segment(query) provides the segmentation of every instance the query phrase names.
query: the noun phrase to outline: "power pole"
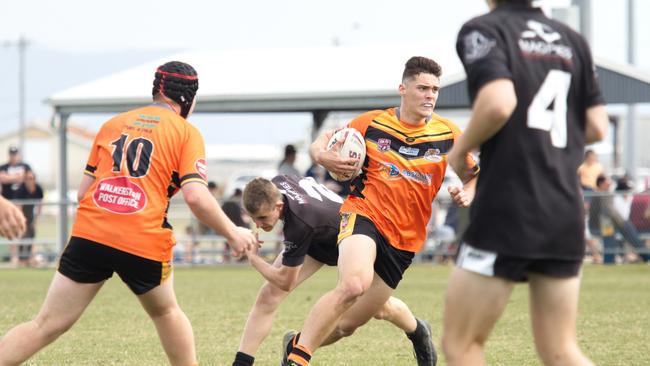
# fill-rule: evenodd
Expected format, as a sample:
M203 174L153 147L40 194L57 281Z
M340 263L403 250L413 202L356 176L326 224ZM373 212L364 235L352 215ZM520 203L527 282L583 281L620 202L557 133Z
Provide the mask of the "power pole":
M591 0L572 0L572 5L579 7L579 26L580 32L590 45L592 40L592 32L591 9Z
M636 136L635 125L637 121L637 109L635 104L629 104L627 107L627 119L626 121L627 129L625 151L626 152L625 165L626 172L633 178L636 178ZM627 0L627 6L626 19L628 27L627 28L627 62L634 67L636 60L635 46L636 40L635 27L636 29L635 8L635 0Z
M26 39L21 35L18 41L17 45L19 53L19 150L23 157L25 154L25 141L26 137L25 104L25 53L28 43Z
M26 59L25 54L29 42L21 35L16 43L7 41L3 42L4 47L17 47L18 51L18 99L19 103L18 114L19 129L18 133L19 137L19 149L22 155L24 154L26 127L25 126L25 72L25 61Z

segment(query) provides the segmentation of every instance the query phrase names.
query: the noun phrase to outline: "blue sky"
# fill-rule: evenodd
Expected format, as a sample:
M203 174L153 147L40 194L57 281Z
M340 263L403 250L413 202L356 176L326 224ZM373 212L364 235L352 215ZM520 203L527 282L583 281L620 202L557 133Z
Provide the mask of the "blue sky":
M6 42L15 42L21 34L31 42L26 55L26 117L27 121L47 121L52 113L42 101L54 92L136 65L188 49L215 49L263 47L307 47L337 44L349 45L435 42L452 53L456 33L464 21L487 10L484 0L437 1L433 0L372 1L368 0L319 2L292 0L211 1L189 0L182 2L168 0L150 1L133 1L117 0L101 3L78 0L23 0L18 2L3 2L0 6L0 68L6 72L0 80L0 135L18 127L18 100L17 53L15 47L1 47ZM291 115L223 115L195 118L196 122L210 141L241 143L242 131L254 128L259 131L260 143L284 143L308 136L309 114ZM625 1L592 0L593 16L593 50L595 55L621 62L626 60L625 19ZM650 44L650 23L637 19L637 64L650 73L650 49L639 46ZM105 116L73 116L73 121L94 129ZM636 14L650 14L650 1L635 0ZM569 4L570 0L546 0L542 5ZM213 122L217 119L230 127L226 133Z

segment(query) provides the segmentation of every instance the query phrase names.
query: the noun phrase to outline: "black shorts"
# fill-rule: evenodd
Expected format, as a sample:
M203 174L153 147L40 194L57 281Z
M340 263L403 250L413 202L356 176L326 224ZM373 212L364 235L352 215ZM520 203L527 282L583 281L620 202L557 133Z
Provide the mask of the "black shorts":
M141 257L92 241L78 237L71 238L60 259L58 271L67 277L78 283L97 283L112 277L113 272L117 272L120 277L137 296L143 294L163 283L171 275L172 267L171 262L160 262Z
M578 276L582 264L582 260L569 259L564 260L560 259L528 258L509 256L493 252L472 247L466 243L462 243L459 249L456 264L459 267L469 271L493 277L498 277L515 282L528 282L528 272L536 273L558 278L569 278Z
M379 231L371 220L355 213L341 212L341 228L338 239L339 242L350 235L357 234L368 236L375 242L377 253L374 268L376 274L391 288L396 289L403 276L403 274L412 262L415 253L398 249L392 246Z

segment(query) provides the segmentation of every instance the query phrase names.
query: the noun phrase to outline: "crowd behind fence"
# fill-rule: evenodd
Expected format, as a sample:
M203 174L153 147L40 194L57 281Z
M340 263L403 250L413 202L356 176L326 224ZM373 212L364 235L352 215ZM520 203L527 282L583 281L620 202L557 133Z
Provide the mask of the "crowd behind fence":
M587 244L586 260L606 264L650 261L650 191L641 193L625 192L585 192L585 236ZM174 198L171 203L167 218L173 226L177 242L174 252L175 262L179 264L200 264L211 265L239 261L229 255L224 238L220 236L202 233L196 220L189 209L180 198ZM416 261L440 263L452 260L457 248L458 241L469 220L468 209L460 209L447 199L437 199L433 205L433 213L427 229L427 239L423 249L416 257ZM16 201L17 204L41 204L41 210L34 223L35 237L10 241L0 237L0 264L7 266L12 264L12 250L18 246L33 245L31 265L51 265L55 263L65 243L59 243L58 230L59 202ZM282 242L281 228L276 228L272 233L261 232L259 237L263 240L262 251L270 260L283 249ZM68 211L72 224L77 203L68 203Z

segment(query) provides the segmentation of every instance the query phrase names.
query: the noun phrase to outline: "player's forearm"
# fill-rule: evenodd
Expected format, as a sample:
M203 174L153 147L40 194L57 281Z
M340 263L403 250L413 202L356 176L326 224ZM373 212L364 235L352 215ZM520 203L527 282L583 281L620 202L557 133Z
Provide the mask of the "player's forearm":
M516 106L517 100L513 84L511 80L507 79L498 79L488 83L480 89L475 100L470 121L467 127L457 142L455 147L463 153L467 153L479 147L484 142L494 135L503 127L510 117Z
M78 189L77 196L78 202L80 202L83 198L85 194L95 180L95 178L91 176L84 174L81 181Z
M313 161L318 164L321 164L320 157L321 153L326 152L327 144L333 133L332 131L321 134L310 146L309 153L312 160Z
M283 273L278 267L275 267L267 262L257 254L249 255L249 261L252 266L272 285L281 289L285 291L290 291L292 286L292 282L290 278Z
M603 105L599 105L588 108L586 112L585 141L586 144L594 143L602 140L606 136L609 124L609 121L605 107Z
M197 219L228 239L229 240L234 237L237 229L235 225L225 214L217 202L204 185L196 182L192 182L183 186L183 194L186 202Z
M232 222L224 213L213 197L204 197L206 198L192 204L187 203L191 210L198 220L204 223L218 233L229 239L233 237L237 227Z

